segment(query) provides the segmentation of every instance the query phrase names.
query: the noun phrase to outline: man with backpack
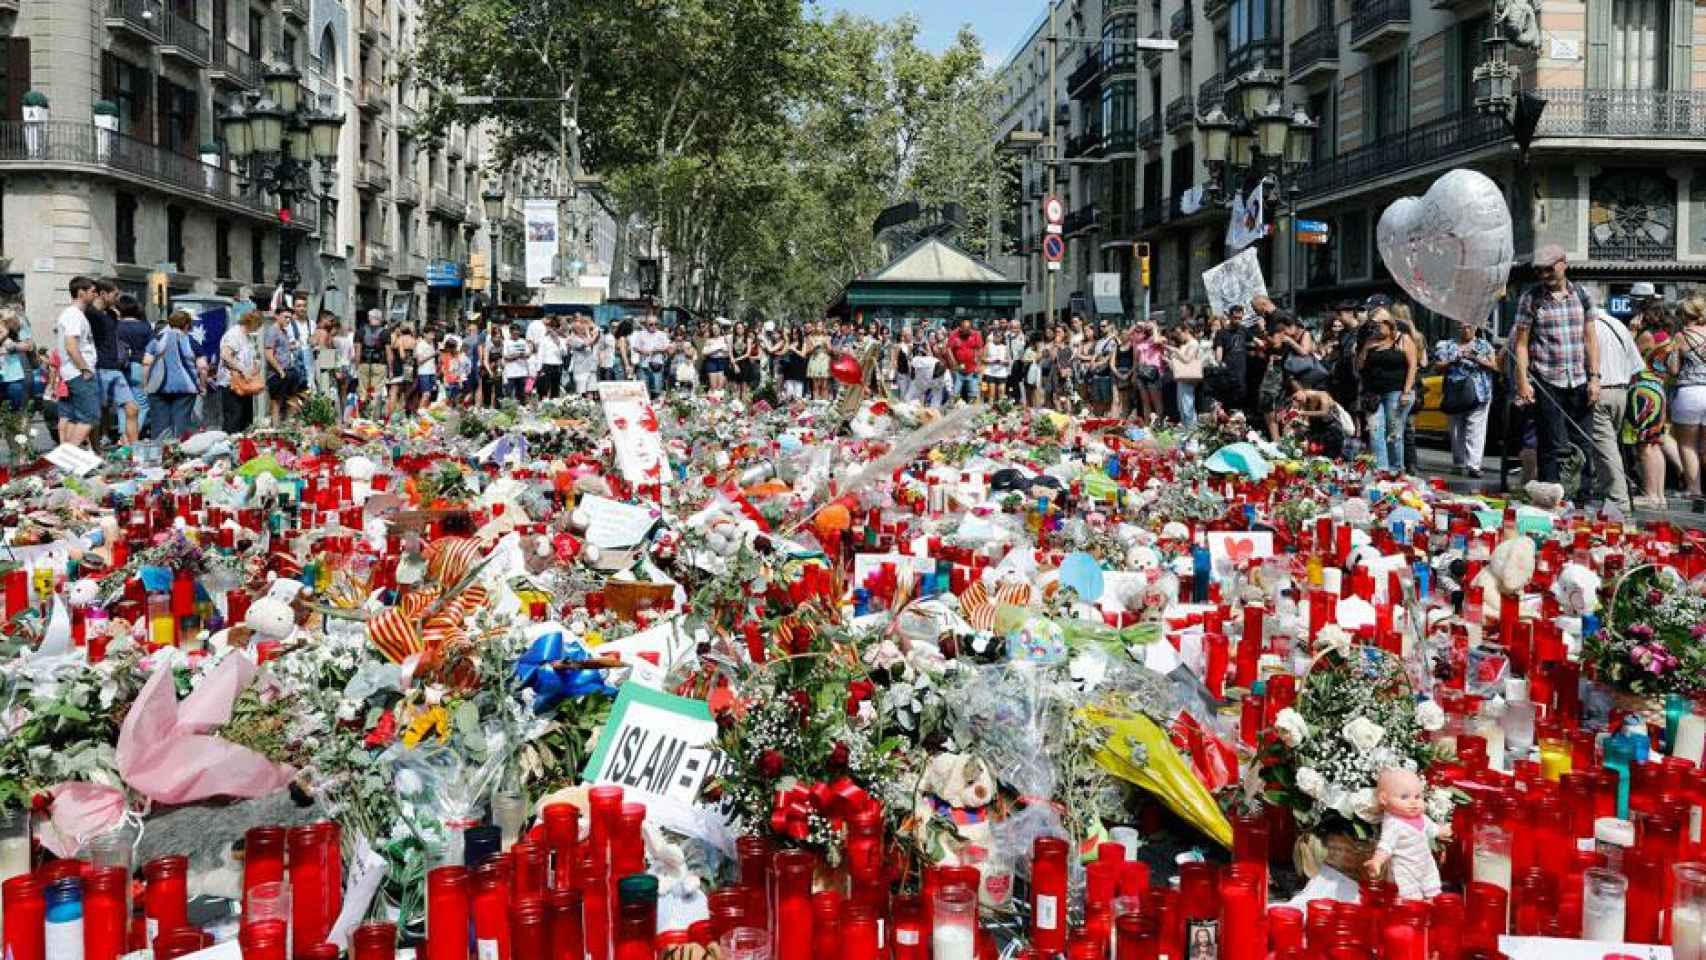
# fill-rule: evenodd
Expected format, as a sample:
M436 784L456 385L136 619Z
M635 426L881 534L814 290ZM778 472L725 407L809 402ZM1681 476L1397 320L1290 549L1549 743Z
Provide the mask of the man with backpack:
M387 388L389 377L386 352L390 336L380 309L374 308L367 311L365 321L359 335L359 352L358 385L360 393L359 403L364 406L376 394L383 394Z
M1516 404L1534 406L1538 431L1538 469L1540 481L1557 484L1561 476L1561 459L1567 445L1590 446L1590 411L1599 401L1601 379L1599 340L1591 328L1592 304L1585 290L1567 278L1566 252L1558 245L1548 244L1536 251L1532 262L1541 279L1522 293L1516 309L1513 328Z

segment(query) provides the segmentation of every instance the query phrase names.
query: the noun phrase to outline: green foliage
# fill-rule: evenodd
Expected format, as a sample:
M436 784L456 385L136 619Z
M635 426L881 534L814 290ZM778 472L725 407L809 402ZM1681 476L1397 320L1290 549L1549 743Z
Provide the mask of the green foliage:
M671 300L731 314L808 314L820 311L846 282L881 265L883 256L869 227L881 209L902 201L960 204L968 220L959 240L974 254L986 254L989 216L1007 182L994 143L994 91L977 38L966 30L940 55L921 48L912 18L883 23L853 16L809 17L799 0L424 0L414 69L437 89L500 98L490 106L458 106L446 95L428 104L421 126L425 138L441 137L451 124L495 120L502 140L492 166L503 171L518 157L554 156L605 179L610 206L621 224L655 229L673 258ZM688 291L693 266L704 282Z

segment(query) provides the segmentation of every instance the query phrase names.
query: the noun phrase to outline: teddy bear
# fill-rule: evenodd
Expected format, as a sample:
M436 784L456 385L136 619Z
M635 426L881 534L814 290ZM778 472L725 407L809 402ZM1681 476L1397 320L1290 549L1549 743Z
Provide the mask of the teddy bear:
M959 865L967 847L991 848L992 824L989 808L996 798L996 781L986 761L972 754L944 753L931 758L915 794L914 827L916 839L925 850L936 850L938 865ZM939 827L932 823L939 816L952 823L956 836L945 838L938 847L931 842L932 834L939 834Z

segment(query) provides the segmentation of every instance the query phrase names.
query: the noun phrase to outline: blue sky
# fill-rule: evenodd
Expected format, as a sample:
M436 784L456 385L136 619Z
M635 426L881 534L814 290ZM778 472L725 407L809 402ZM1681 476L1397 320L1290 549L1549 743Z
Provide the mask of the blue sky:
M941 49L950 44L962 24L969 22L982 40L987 58L994 64L1003 61L1045 9L1042 0L973 0L969 3L957 3L950 0L818 0L818 5L828 11L843 10L881 20L890 19L910 12L921 22L921 41L932 49Z

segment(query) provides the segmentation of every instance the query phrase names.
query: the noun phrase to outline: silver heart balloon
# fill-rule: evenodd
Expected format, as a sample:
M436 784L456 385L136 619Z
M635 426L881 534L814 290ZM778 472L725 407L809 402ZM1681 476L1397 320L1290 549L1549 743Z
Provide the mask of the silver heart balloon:
M1459 168L1440 177L1422 197L1403 197L1392 203L1381 216L1377 229L1377 248L1394 279L1414 300L1439 314L1476 323L1484 322L1504 291L1514 257L1511 215L1499 186L1481 172Z

